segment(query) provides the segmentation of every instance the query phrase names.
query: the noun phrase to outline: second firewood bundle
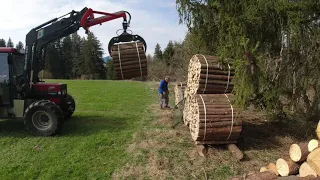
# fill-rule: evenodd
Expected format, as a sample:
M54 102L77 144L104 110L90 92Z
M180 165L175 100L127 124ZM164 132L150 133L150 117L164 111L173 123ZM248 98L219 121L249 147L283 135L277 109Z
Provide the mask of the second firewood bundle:
M147 76L147 60L144 48L143 43L137 42L139 43L133 42L129 43L127 43L115 45L112 46L112 52L111 54L115 72L116 74L116 79L122 80L126 79L130 79L138 77L143 77Z

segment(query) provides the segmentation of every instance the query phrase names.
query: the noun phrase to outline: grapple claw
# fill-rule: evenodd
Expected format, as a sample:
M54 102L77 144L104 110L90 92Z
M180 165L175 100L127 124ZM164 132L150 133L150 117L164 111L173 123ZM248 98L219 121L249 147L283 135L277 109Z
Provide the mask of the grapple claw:
M109 54L111 55L111 50L113 45L120 43L136 42L140 42L143 43L144 47L144 49L145 53L147 49L147 45L145 41L141 36L137 35L130 34L125 31L126 32L124 32L120 35L112 38L109 42L108 47Z

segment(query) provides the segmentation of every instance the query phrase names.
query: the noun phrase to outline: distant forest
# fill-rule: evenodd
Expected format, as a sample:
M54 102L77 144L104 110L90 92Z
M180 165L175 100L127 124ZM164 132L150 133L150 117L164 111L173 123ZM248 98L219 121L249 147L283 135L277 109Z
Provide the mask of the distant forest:
M112 61L104 62L103 57L104 50L102 49L100 41L97 38L91 31L86 37L82 37L75 33L49 44L47 48L45 68L44 74L44 78L61 79L113 79L114 75ZM10 38L6 41L5 39L0 39L0 47L14 47L20 51L24 51L24 43L20 41L15 45Z

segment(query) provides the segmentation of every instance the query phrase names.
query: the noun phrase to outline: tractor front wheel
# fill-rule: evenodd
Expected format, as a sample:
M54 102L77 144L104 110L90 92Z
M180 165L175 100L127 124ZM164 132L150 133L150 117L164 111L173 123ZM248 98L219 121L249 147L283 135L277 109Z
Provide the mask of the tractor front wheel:
M52 102L47 100L42 100L31 103L25 111L24 119L24 123L27 129L32 133L38 136L49 136L54 135L57 131L59 127L59 124L62 123L63 119L62 112L59 106L58 106Z
M63 110L64 114L64 118L67 119L69 119L73 114L75 110L75 105L76 107L74 99L70 94L67 94L65 100L65 108Z

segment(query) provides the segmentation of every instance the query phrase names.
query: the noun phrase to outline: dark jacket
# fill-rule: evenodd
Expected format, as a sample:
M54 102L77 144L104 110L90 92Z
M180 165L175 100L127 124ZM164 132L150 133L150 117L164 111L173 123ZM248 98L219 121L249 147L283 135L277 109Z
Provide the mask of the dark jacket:
M164 80L163 79L160 83L160 85L158 89L159 94L163 94L161 93L166 92L168 91L168 82Z

